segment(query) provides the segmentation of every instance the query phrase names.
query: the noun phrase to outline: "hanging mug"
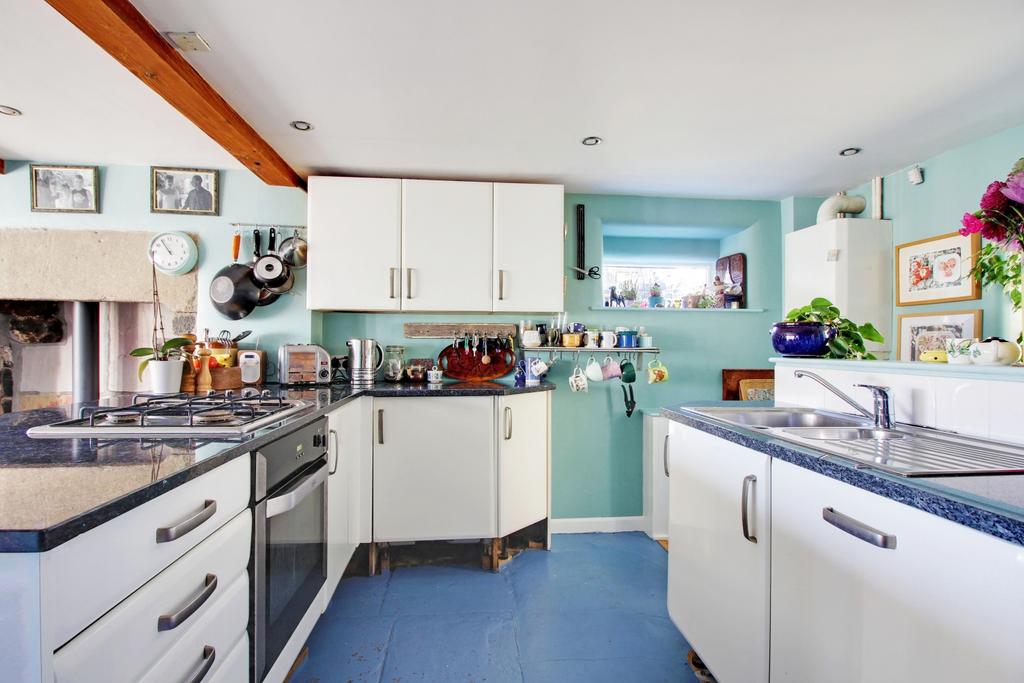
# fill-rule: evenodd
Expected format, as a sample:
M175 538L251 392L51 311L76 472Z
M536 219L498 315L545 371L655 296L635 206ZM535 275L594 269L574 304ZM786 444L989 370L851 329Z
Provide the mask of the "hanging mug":
M569 379L569 386L572 392L588 392L588 380L586 375L578 365L577 365Z
M648 379L648 383L651 384L659 383L668 380L669 376L668 369L659 359L649 361L647 369Z
M591 356L587 362L585 373L589 380L596 382L604 381L603 369L599 362L592 356Z
M550 367L547 363L539 359L534 359L533 364L533 373L539 378L541 377L549 371Z
M615 379L613 378L621 377L622 373L619 363L609 355L605 359L602 365L602 373L605 380Z
M627 360L620 363L621 381L624 383L632 383L636 381L636 370L634 365L631 361Z

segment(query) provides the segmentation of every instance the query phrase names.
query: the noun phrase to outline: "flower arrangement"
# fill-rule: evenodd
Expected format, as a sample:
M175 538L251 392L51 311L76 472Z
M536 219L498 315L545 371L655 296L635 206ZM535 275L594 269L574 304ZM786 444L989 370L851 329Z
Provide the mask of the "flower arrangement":
M966 236L978 233L986 240L971 271L972 276L984 285L999 284L1009 298L1014 311L1019 311L1024 297L1022 290L1022 253L1024 249L1024 156L1013 167L1005 181L995 181L989 184L981 198L978 211L964 214L960 234Z

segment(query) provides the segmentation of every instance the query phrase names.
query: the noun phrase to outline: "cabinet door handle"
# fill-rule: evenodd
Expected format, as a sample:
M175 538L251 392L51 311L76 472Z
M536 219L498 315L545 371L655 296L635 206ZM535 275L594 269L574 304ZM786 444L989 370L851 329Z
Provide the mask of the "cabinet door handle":
M218 580L216 575L208 573L205 578L205 584L197 596L176 613L162 615L158 617L158 631L162 631L173 630L182 624L204 604L213 594L217 588Z
M856 519L837 511L831 507L823 507L822 514L824 521L849 534L861 540L883 549L895 549L897 544L897 537L874 528Z
M753 543L757 543L757 538L749 533L749 503L750 491L757 480L755 475L747 475L743 480L741 500L741 517L742 533L745 539Z
M338 435L337 430L329 429L329 433L331 440L331 445L333 446L334 456L334 463L329 472L329 475L333 475L337 470L340 456L338 442Z
M499 289L498 298L500 300L504 300L504 276L505 272L503 269L499 269L498 274L498 291Z
M668 451L669 439L670 435L666 434L664 438L663 449L663 467L665 476L669 477L670 475L668 463Z
M393 268L389 268L389 299L396 299L395 284L395 277L397 273L397 268L391 267Z
M205 500L203 509L194 515L175 525L170 527L164 527L156 529L156 542L161 543L173 541L181 537L200 526L204 522L211 518L216 512L217 508L217 504L215 500Z
M213 646L205 645L203 651L203 659L202 663L194 675L188 679L188 683L201 683L210 671L216 658L216 651Z
M413 299L412 285L413 275L413 268L406 268L406 299Z
M384 410L379 408L378 413L378 444L384 444Z
M512 436L512 414L511 407L507 406L504 409L505 434L504 437L505 440L511 440Z

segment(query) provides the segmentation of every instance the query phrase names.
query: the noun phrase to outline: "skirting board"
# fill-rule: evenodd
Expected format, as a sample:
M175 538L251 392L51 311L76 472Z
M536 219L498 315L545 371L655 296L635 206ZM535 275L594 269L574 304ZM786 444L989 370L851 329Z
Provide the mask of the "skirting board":
M550 525L551 533L604 533L634 531L645 531L647 527L645 517L641 516L624 517L571 518L550 518Z

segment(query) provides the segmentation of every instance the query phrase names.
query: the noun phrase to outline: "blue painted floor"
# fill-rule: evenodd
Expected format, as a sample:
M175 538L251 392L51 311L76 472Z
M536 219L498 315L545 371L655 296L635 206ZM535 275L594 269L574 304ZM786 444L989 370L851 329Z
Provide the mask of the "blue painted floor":
M689 646L668 618L666 607L667 553L643 533L556 535L552 551L525 551L496 574L472 567L434 566L398 569L386 576L344 579L308 641L309 656L292 677L293 683L375 682L484 682L567 683L697 681L684 661Z

